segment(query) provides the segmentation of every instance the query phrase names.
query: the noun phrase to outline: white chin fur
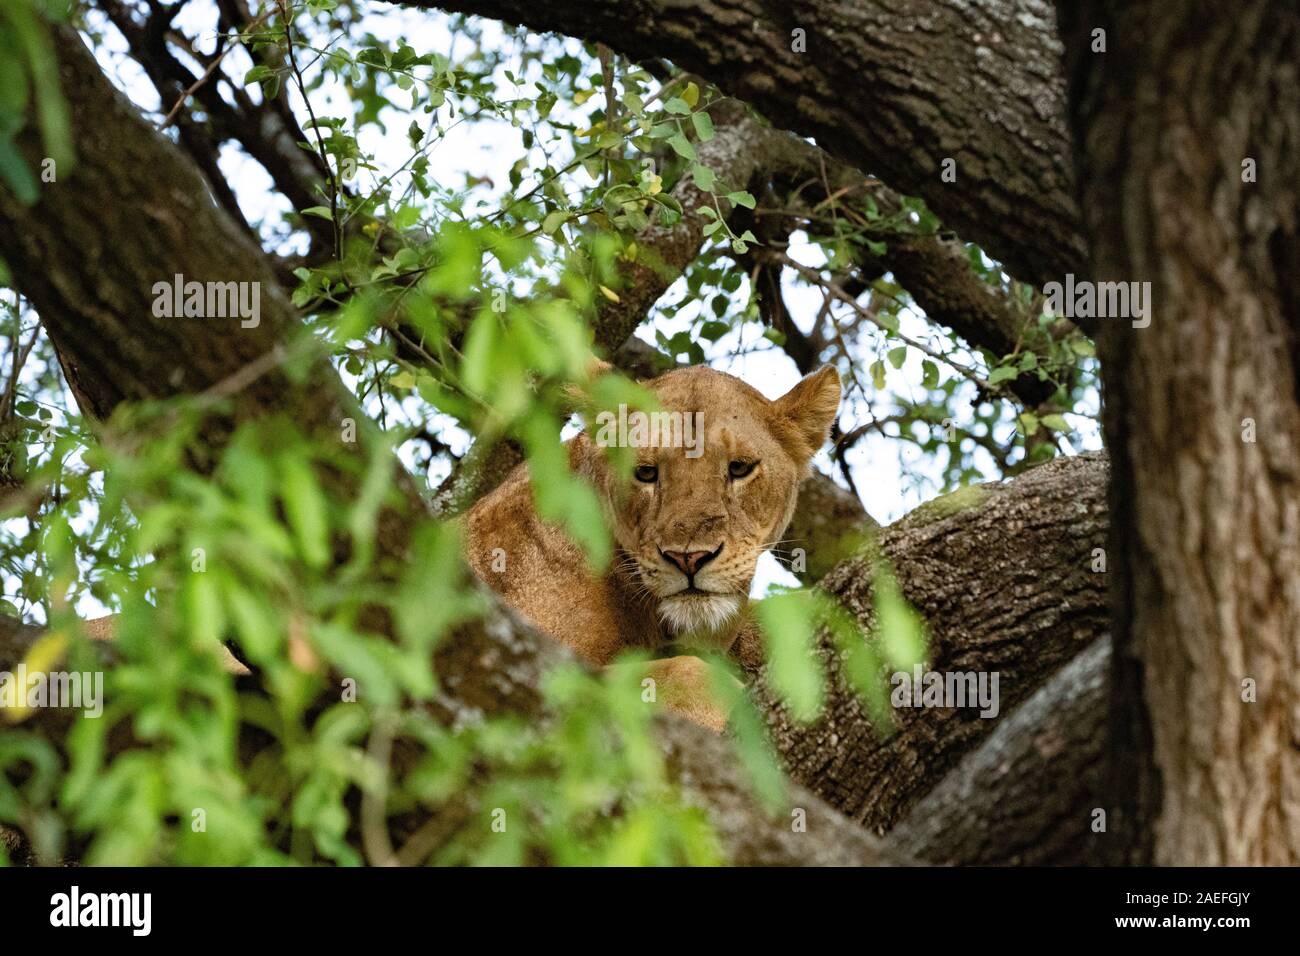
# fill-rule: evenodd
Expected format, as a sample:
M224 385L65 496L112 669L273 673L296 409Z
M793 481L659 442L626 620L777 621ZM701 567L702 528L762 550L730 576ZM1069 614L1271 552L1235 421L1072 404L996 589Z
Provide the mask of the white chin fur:
M723 627L740 610L741 600L738 595L723 595L705 596L672 596L659 601L658 612L661 620L673 633L682 634L699 631L716 631Z

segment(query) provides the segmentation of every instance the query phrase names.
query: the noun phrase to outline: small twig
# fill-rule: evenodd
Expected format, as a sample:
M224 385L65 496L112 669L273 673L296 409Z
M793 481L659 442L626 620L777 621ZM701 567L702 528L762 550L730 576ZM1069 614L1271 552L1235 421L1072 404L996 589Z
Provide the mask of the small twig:
M990 393L995 391L994 387L982 376L921 342L888 327L835 282L822 276L818 271L802 264L783 253L775 253L781 260L807 280L829 291L838 299L846 304L860 316L885 331L897 335L900 340L936 360L945 364Z
M231 397L239 393L270 372L286 363L291 357L290 351L282 343L277 343L269 350L196 396L196 400L201 404L210 404L218 400Z
M331 221L333 225L335 245L335 257L340 266L342 281L348 282L346 273L343 269L342 229L338 214L339 185L320 131L320 126L307 93L305 82L294 55L292 32L292 19L285 0L276 0L284 23L284 34L287 48L286 53L298 90L307 111L316 140L320 158L329 177Z
M438 848L446 843L450 836L471 817L471 808L463 795L457 795L450 803L431 815L396 853L396 866L413 867L421 864Z
M643 101L643 106L648 106L688 79L688 74L680 74L663 84L652 94Z
M39 324L24 348L14 350L11 376L0 404L0 418L8 419L13 413L16 402L17 388L20 374L40 334ZM13 341L19 342L17 330ZM21 318L16 318L21 329Z
M166 129L174 123L184 103L214 74L227 53L234 49L236 44L230 42L216 55L202 75L184 92L171 109L158 128L160 131ZM270 16L272 10L268 9L249 25L248 32L259 26ZM244 32L236 32L230 39L242 38Z
M875 431L885 437L891 437L884 430L885 426L891 424L902 425L910 419L900 415L892 415L870 421L857 426L840 436L834 443L834 449L841 454L856 445L859 440L871 431Z
M842 444L843 433L838 416L833 423L831 438L833 442L831 452L833 458L838 464L841 474L853 495L861 501L862 497L857 488L846 455L847 447Z
M606 130L613 130L616 124L618 112L618 102L615 97L614 80L616 57L612 50L603 44L597 44L597 51L598 57L601 67L604 92L606 102L604 122ZM611 165L607 157L603 163L604 168L603 173L604 184L607 189L610 185Z
M377 775L376 780L362 788L361 826L363 847L371 864L378 866L395 866L400 864L388 832L386 809L395 719L392 713L382 712L377 715L370 737L367 756Z

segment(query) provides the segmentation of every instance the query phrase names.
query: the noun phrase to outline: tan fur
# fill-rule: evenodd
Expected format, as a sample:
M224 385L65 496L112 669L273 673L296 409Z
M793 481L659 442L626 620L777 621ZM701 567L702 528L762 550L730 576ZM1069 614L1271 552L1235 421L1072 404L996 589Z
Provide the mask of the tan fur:
M729 651L741 627L757 560L782 535L794 511L798 486L814 453L825 440L841 399L838 376L830 366L815 372L775 402L733 376L702 366L673 371L643 385L654 392L663 411L704 414L702 454L691 458L683 447L637 447L636 464L657 466L658 480L650 484L616 472L604 450L596 446L593 426L568 442L570 466L594 486L614 535L617 553L608 572L591 574L581 552L563 531L540 520L533 506L527 466L521 466L470 511L465 520L467 557L476 574L529 620L596 666L604 666L625 648L640 647L659 653L671 645ZM674 686L660 694L671 706L710 726L719 720L696 700L705 683L695 658L683 657L657 663L657 673ZM687 585L687 574L664 557L663 552L711 552L723 549L696 573L693 584L708 595L678 595ZM728 474L731 461L757 461L749 476L735 480ZM709 622L733 608L719 627ZM693 689L683 690L681 675Z

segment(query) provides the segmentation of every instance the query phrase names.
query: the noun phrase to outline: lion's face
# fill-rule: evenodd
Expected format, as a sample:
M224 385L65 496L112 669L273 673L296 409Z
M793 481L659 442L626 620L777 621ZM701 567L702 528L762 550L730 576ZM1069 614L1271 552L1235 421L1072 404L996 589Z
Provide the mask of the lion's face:
M663 413L653 428L644 418L639 432L634 421L623 435L637 453L631 478L603 472L602 489L622 561L621 570L650 595L664 624L675 634L706 634L722 630L743 606L761 554L777 542L793 514L798 489L811 457L825 440L841 399L836 371L827 366L807 377L783 397L773 402L734 376L703 367L674 371L645 384L656 393ZM615 432L596 433L597 445L615 436Z

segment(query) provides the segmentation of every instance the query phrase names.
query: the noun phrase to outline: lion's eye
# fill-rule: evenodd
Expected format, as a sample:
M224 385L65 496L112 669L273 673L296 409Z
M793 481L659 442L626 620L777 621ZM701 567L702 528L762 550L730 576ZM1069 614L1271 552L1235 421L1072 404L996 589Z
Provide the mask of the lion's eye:
M757 464L756 461L734 460L729 463L729 474L732 479L739 479L747 476L753 471Z
M658 472L657 467L653 465L638 465L635 470L634 474L637 480L644 483L653 483L657 480Z

